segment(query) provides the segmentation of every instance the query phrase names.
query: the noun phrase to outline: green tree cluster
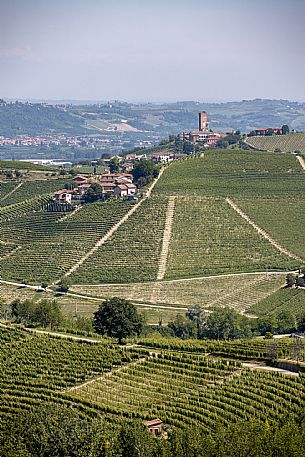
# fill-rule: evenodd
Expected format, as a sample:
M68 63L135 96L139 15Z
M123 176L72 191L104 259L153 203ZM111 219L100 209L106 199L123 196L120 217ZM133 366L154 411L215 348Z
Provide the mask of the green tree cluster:
M11 315L16 323L22 323L26 325L38 325L44 327L50 326L52 329L56 328L61 324L63 320L63 316L59 305L56 301L46 300L41 300L37 302L32 300L28 300L22 301L18 299L11 303Z
M223 426L215 423L215 429L208 433L195 425L169 431L167 440L154 437L146 430L141 421L122 421L114 426L103 419L89 419L79 416L73 409L54 405L50 406L41 405L30 410L20 410L12 415L6 417L1 421L0 436L0 457L140 457L267 457L304 457L305 439L304 414L300 408L300 415L297 422L290 419L289 415L274 422L254 420L250 421L241 421Z
M206 338L220 340L229 340L243 338L250 338L255 332L255 326L251 319L241 315L234 310L229 308L216 308L212 311L208 313L201 306L197 305L188 310L185 319L182 315L177 315L173 322L168 323L168 327L172 330L173 335L184 339L191 338L195 338L202 339Z
M159 167L151 160L141 159L135 163L134 168L132 172L134 179L136 183L139 187L142 187L148 184L159 175Z

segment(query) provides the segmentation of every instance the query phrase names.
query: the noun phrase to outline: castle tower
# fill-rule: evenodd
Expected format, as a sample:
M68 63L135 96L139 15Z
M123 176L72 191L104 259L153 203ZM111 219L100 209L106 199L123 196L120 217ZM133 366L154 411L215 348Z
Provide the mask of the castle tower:
M208 130L208 126L207 113L204 111L199 113L199 131L206 131Z

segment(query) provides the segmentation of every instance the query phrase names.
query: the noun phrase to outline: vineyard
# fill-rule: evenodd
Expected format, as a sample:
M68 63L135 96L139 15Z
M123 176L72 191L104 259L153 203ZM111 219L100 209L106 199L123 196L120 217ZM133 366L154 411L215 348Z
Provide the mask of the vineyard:
M1 349L0 359L1 369L0 392L1 400L0 417L6 414L12 415L23 409L32 410L38 403L58 404L75 409L82 416L92 417L103 414L111 421L121 421L125 418L146 418L159 417L168 424L180 427L195 424L209 430L214 429L217 423L227 425L241 419L260 418L264 420L278 420L288 408L292 415L298 416L305 399L305 387L304 376L291 376L245 368L242 360L268 359L268 342L261 340L242 342L192 341L160 338L142 339L137 347L120 347L105 339L98 343L71 340L32 334L19 329L8 329L0 328ZM293 343L282 341L278 343L278 354L282 357L290 356Z
M104 298L117 296L137 302L143 303L156 303L162 305L168 305L169 310L174 306L178 305L182 307L199 304L205 308L212 306L228 306L242 312L248 311L254 305L259 301L265 298L282 287L285 283L285 273L281 274L264 273L260 274L249 274L238 276L207 277L188 280L181 280L131 284L113 285L75 285L71 286L71 291L88 296Z
M73 400L64 393L65 389L75 384L84 382L94 376L99 376L115 367L137 359L139 354L135 351L127 351L114 346L109 342L93 343L72 341L44 336L36 336L21 330L11 330L0 328L1 353L0 358L1 371L0 390L1 403L0 408L0 421L2 414L12 414L23 408L30 409L43 402L56 403L75 408L79 413L90 416L98 413L89 406Z
M130 282L152 280L156 278L163 234L167 204L167 197L152 197L141 204L143 205L122 225L110 240L99 248L70 278L71 283L78 284L113 283Z
M252 137L248 137L246 142L251 146L257 149L262 150L271 151L280 150L284 152L294 152L296 151L305 152L305 133L291 133L286 135L279 135L264 137L260 137L256 136Z
M44 210L48 195L66 183L67 179L55 179L0 183L0 275L3 279L32 284L53 283L60 280L75 266L68 278L70 284L74 284L73 290L98 297L106 297L116 293L139 302L183 306L190 306L198 301L205 306L226 304L244 311L275 290L280 281L279 277L266 281L254 278L248 283L226 286L228 279L221 279L220 286L214 287L218 280L195 280L206 276L251 272L286 271L299 268L300 258L305 258L302 236L304 205L297 196L305 189L305 175L296 158L289 154L231 150L209 150L202 156L176 161L166 168L152 193L106 242L90 253L94 246L130 209L130 203L113 200L107 203L84 204L77 212L66 215L54 207L53 212ZM250 218L279 244L292 253L291 257L274 245L237 213L225 199L228 195ZM172 225L167 249L162 254L169 197L176 197L171 217ZM162 258L166 280L195 279L194 283L156 281ZM85 285L97 287L88 290Z
M49 179L47 180L43 180L27 181L19 183L14 182L7 183L3 183L1 187L4 185L5 193L1 190L1 194L0 206L6 206L26 201L40 197L49 195L53 193L57 190L63 188L64 185L69 182L67 179L55 179L53 180ZM13 192L9 195L6 195L10 192Z
M215 274L265 270L288 270L295 267L295 262L288 258L277 250L254 230L251 226L237 215L223 200L213 199L178 198L176 203L172 237L166 274L165 279L201 276L209 274Z
M49 213L45 211L34 209L32 205L38 203L33 200L20 205L16 204L4 208L2 213L0 209L0 240L5 241L11 241L18 245L20 249L0 262L0 274L3 278L17 281L37 284L44 282L50 283L59 278L92 247L96 241L104 235L115 222L121 218L131 206L122 202L96 203L87 205L67 219L62 220L62 212Z
M286 198L261 198L253 200L251 199L237 199L236 201L239 207L253 220L269 234L281 244L294 253L305 258L305 250L303 238L303 229L305 222L305 204L303 200L293 195L287 195Z
M305 177L302 169L294 156L289 154L230 150L213 150L205 152L204 157L191 157L185 160L175 162L168 167L156 187L156 192L168 194L178 193L184 195L196 195L230 197L240 196L253 198L260 197L276 197L299 194L305 191Z
M283 313L293 313L296 319L303 319L305 312L305 293L303 289L289 288L282 288L277 291L269 296L259 301L249 309L254 313L259 316L273 316L277 317Z

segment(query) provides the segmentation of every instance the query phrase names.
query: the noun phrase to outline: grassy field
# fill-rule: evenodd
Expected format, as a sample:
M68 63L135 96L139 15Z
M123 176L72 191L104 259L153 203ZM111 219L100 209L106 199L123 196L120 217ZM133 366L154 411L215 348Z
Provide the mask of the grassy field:
M292 152L296 151L305 152L305 133L291 133L286 135L276 135L268 137L259 137L259 136L247 138L247 143L252 146L259 150L274 151L277 149L279 149L284 152Z
M191 157L185 160L174 162L165 172L156 187L156 191L160 193L172 194L212 196L231 197L238 196L254 198L259 197L277 197L302 193L305 189L305 174L294 156L289 154L231 150L212 150L205 153L203 157Z

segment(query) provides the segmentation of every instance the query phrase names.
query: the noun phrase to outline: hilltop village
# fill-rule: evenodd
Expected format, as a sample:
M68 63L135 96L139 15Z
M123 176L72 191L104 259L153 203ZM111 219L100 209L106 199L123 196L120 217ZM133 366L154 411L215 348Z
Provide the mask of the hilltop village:
M110 159L106 158L87 162L94 168L94 173L88 176L79 175L74 177L70 185L66 184L65 188L55 192L53 198L57 204L64 205L71 209L80 204L96 200L108 200L111 196L135 201L145 193L144 187L157 175L145 176L145 165L149 162L155 166L155 171L162 165L168 164L176 160L185 158L191 154L213 148L226 148L235 144L244 149L250 149L246 135L241 135L239 131L231 131L227 132L215 131L209 128L208 115L204 110L198 114L198 130L185 131L174 137L170 137L167 147L156 147L151 150L140 148L123 156L115 156ZM280 128L276 127L259 128L249 133L248 137L266 137L282 135L289 133L288 125L284 125ZM95 171L100 164L104 167L104 172L99 174ZM137 175L137 180L134 176L134 169L136 165L138 169L144 168ZM64 168L71 165L63 163L59 165Z

